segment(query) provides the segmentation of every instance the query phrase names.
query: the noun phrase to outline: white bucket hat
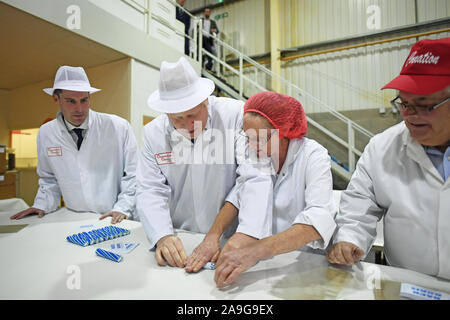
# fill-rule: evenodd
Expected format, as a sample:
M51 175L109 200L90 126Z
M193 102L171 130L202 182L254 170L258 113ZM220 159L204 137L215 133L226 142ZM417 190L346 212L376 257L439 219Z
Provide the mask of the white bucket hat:
M86 74L85 70L81 67L61 66L58 70L55 77L54 84L53 88L49 88L43 89L44 92L52 96L55 89L60 89L73 91L94 93L100 91L101 89L91 87L90 83Z
M191 109L197 106L211 95L215 87L214 82L208 79L199 77L188 61L182 56L176 63L162 62L160 70L159 90L157 90L150 95L147 101L148 106L154 110L165 113L180 113Z

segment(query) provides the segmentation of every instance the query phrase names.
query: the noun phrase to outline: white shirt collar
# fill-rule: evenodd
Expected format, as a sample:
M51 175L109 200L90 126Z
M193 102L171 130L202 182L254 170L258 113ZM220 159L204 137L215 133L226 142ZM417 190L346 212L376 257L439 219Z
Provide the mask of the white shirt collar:
M73 129L78 128L86 130L89 128L89 113L88 115L82 124L79 126L78 127L74 126L64 119L63 115L61 111L59 111L57 117L57 118L61 118L60 119L70 133Z

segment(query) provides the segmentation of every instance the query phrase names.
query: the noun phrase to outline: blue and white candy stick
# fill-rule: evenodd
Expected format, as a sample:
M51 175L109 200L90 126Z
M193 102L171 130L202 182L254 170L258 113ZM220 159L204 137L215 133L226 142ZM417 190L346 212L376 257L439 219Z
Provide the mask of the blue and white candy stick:
M79 232L76 236L84 245L88 245L88 241L86 241L86 240L82 234L80 233Z
M103 229L98 229L97 231L100 235L102 239L103 237L103 241L109 240L109 236Z
M107 226L106 228L105 226L105 231L109 234L110 238L110 239L114 239L118 236L117 235L115 231L112 227L113 226Z
M99 242L98 236L94 233L96 232L90 231L89 230L88 235L93 239L93 243L95 244Z
M103 228L96 229L86 232L82 232L68 236L66 239L68 241L81 246L86 246L96 244L105 241L113 239L130 234L129 230L121 228L114 226L107 226Z
M75 244L78 244L74 238L73 236L69 236L65 239L68 241Z
M94 244L94 240L90 237L88 233L84 232L81 233L84 238L88 243L90 245Z
M111 260L116 262L120 262L123 260L122 256L119 255L102 249L101 248L97 248L96 251L95 251L98 256Z
M121 232L120 228L113 226L111 226L111 230L112 229L114 234L117 236L122 236L122 232Z
M111 227L113 226L110 226L106 227L106 232L110 235L110 239L114 239L118 236L114 228Z
M127 235L131 234L130 233L130 231L126 229L120 228L118 228L120 231L122 235L122 236Z
M70 236L69 236L65 239L70 242L81 246L86 246L89 244L87 243L79 237L77 236L79 235L75 234Z
M211 270L215 270L215 263L213 262L208 262L202 267L205 269Z
M110 230L111 232L114 236L114 238L119 237L120 235L119 231L118 230L115 226L110 226Z
M82 238L79 234L75 234L77 235L74 235L74 237L79 244L83 246L87 246L87 243Z
M98 243L104 241L103 237L102 236L98 230L93 230L91 231L94 236L95 240L96 238L96 243Z

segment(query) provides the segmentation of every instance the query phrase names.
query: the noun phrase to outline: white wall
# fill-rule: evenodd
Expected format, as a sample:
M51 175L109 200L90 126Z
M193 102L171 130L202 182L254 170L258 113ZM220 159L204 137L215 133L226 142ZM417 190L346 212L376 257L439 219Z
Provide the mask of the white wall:
M370 7L375 6L379 7L380 19L379 30L387 29L416 23L415 12L415 0L280 0L280 10L281 48L287 48L367 33L375 31L374 29L369 29L367 24L368 20L374 14ZM264 53L270 50L268 34L270 26L270 20L269 0L242 0L212 10L211 17L227 12L229 17L217 20L220 29L227 35L234 47L249 55ZM418 23L450 16L450 0L417 0ZM204 0L199 0L187 7L204 5Z
M282 18L282 39L281 44L282 48L288 48L323 41L346 37L375 31L370 23L377 6L379 9L379 30L387 29L446 17L450 17L450 0L417 0L418 22L415 16L415 0L280 0L280 14Z
M446 18L450 16L450 0L418 0L418 21L420 22L442 18Z
M418 40L414 38L395 42L302 58L282 63L282 75L287 79L333 108L340 111L376 108L382 110L391 108L389 102L393 97L392 90L379 91L382 86L398 75L411 47ZM281 14L284 18L281 43L283 48L287 48L363 34L416 23L415 0L282 0ZM450 1L434 0L417 0L418 23L450 16ZM379 29L370 29L366 23L374 16L374 11L370 11L371 6L379 9ZM304 105L313 112L320 112L324 109L310 97L303 97ZM448 37L450 32L428 36L427 38L437 38ZM430 28L421 28L418 32L430 31Z
M151 109L147 105L147 99L152 92L158 89L159 75L159 70L148 65L133 59L132 61L131 74L131 119L130 121L140 147L142 143L143 125L143 116L153 117L157 117L160 113Z
M155 17L164 19L165 23L180 31L179 23L175 16L175 6L167 0L89 0L91 3L104 10L141 31L149 34L167 45L180 52L184 52L184 38L176 34L174 30L159 22ZM181 30L184 34L184 26L181 22ZM150 11L150 16L145 13Z
M411 46L418 40L411 39L354 49L302 58L282 63L282 76L295 84L334 109L340 111L376 108L382 111L392 109L389 102L395 93L391 90L379 90L386 84L400 73L403 64L410 51ZM310 97L306 95L302 97L302 101L309 112L324 112L323 108ZM433 39L445 37L450 37L450 32L428 36L426 37Z
M368 18L373 15L370 6L377 6L380 10L380 30L415 23L414 4L414 0L303 0L282 0L280 3L280 14L284 21L281 32L282 36L281 43L282 48L287 48L334 39L342 38L374 31L368 28L367 23ZM426 0L432 2L435 0Z
M89 0L90 2L124 21L138 29L144 32L146 25L145 16L131 6L122 1L118 0ZM146 1L143 1L144 6Z
M282 62L282 76L307 92L301 97L293 93L295 97L300 99L308 112L324 112L325 108L316 100L318 99L333 109L340 111L374 108L382 111L391 109L389 102L393 94L391 90L380 91L381 87L397 75L412 45L417 39L412 39L319 55ZM281 48L289 48L369 33L416 23L415 0L280 0ZM264 36L264 30L259 24L268 26L270 15L264 14L256 8L257 4L252 0L244 0L213 10L212 16L222 12L230 12L229 21L242 20L250 22L257 18L258 24L251 25L243 32L243 22L229 23L223 29L230 34L239 33L245 39L237 45L241 50L248 55L266 53L270 49L260 43L270 44ZM418 0L417 12L418 22L434 20L450 16L450 0ZM253 68L246 68L244 74L254 79L258 78L260 83L270 90L270 82L261 74L256 75ZM374 14L369 8L379 8L379 29L372 29L367 23ZM248 96L258 91L252 85L246 84L244 93ZM429 36L426 38L441 38L450 36L449 32ZM238 77L230 76L234 86L239 87ZM430 27L422 27L415 32L431 31ZM258 45L254 44L250 39L258 39ZM327 49L330 47L320 47L312 51ZM351 45L355 43L349 42L338 46ZM282 93L291 94L285 87ZM258 1L262 9L263 1ZM270 64L265 66L270 70Z
M247 55L252 55L269 51L270 49L270 29L269 4L269 0L248 0L244 1L239 1L223 7L216 8L211 11L211 19L216 16L225 14L225 17L216 20L219 29L222 34L222 40Z

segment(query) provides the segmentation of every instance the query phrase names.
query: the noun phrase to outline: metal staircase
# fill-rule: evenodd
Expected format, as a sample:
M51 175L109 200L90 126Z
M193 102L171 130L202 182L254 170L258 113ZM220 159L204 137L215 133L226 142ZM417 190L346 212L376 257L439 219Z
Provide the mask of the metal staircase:
M186 37L191 40L191 58L202 64L202 57L206 55L213 59L214 63L213 73L203 68L202 76L211 79L221 91L230 97L244 101L256 92L272 90L271 84L273 79L280 82L284 94L295 97L303 104L302 100L307 99L312 104L316 105L315 111L319 108L320 112L308 112L308 108L304 104L309 128L308 135L312 134L314 139L326 147L329 151L332 162L332 169L334 176L344 180L345 184L349 181L354 170L357 160L361 155L363 149L373 134L319 99L250 58L217 37L214 37L217 55L214 55L202 48L202 37L194 34ZM185 11L192 19L193 30L202 30L202 20ZM223 57L234 56L238 62L235 66L230 65Z
M216 87L220 89L220 91L224 93L229 97L239 100L243 100L245 101L249 98L246 96L241 96L236 88L230 84L227 83L226 79L224 79L220 77L216 74L212 73L207 70L203 68L202 71L202 76L211 80L215 83Z

